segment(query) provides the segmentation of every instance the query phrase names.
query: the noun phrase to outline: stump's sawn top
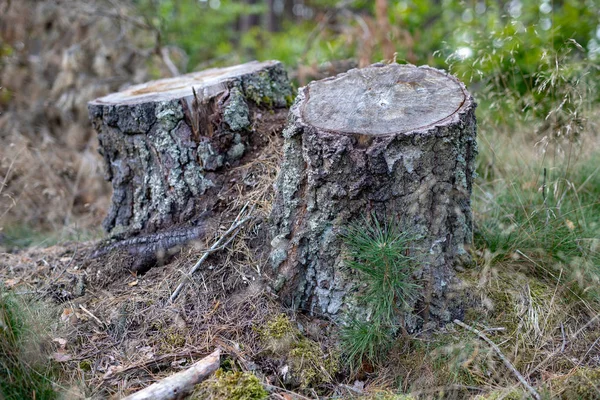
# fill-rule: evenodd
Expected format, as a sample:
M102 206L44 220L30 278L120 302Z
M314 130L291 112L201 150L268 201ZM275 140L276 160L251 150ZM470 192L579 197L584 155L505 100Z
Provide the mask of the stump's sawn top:
M354 69L334 77L310 83L304 88L305 98L301 112L304 122L322 130L349 134L380 135L404 133L424 129L441 123L459 111L469 97L463 84L452 76L431 67L418 67L410 65L389 64L380 66L376 65L361 69Z
M277 61L269 61L261 62L254 61L243 64L224 68L215 68L169 78L161 79L129 87L122 91L110 94L90 102L89 104L106 105L127 105L162 101L177 100L192 95L192 87L201 95L208 97L215 95L224 90L222 82L254 73L268 67L272 67L281 64Z

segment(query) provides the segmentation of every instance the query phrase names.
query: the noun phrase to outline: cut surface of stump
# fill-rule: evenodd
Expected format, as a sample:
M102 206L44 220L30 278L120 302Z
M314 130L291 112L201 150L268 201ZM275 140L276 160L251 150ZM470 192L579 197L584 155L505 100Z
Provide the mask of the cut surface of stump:
M467 250L472 238L472 218L470 198L476 152L475 103L463 84L445 72L428 67L391 64L352 70L334 77L314 82L301 89L291 110L288 124L284 132L284 158L277 182L277 195L271 216L272 222L271 262L274 287L288 304L315 314L343 320L360 310L357 294L366 288L360 276L346 267L342 236L349 225L370 215L382 220L396 220L403 230L414 234L415 258L419 261L413 279L422 287L417 314L406 315L408 328L415 329L430 321L445 321L461 313L461 306L453 297L457 269L470 260Z
M281 128L285 122L287 108L292 98L292 90L285 71L278 61L248 63L226 68L212 69L135 86L90 102L88 107L91 120L98 133L100 152L104 157L106 178L112 183L113 193L111 206L102 226L110 233L127 232L151 233L193 221L203 212L215 208L228 179L224 172L244 162L252 150L262 145L261 131Z

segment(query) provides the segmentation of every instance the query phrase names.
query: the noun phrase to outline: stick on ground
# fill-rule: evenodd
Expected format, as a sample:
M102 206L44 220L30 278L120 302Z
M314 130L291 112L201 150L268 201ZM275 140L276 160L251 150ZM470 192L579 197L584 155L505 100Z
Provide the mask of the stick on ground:
M216 349L213 353L192 365L191 367L161 380L135 393L124 398L123 400L166 400L183 398L185 394L191 392L195 385L206 379L220 367L220 349Z
M540 400L541 399L540 395L525 379L522 375L512 364L504 355L495 343L490 339L482 332L466 324L459 320L455 319L453 322L458 325L471 332L477 335L482 339L487 342L498 355L505 365L512 372L531 394L536 400Z
M230 227L203 255L190 270L187 275L177 287L170 297L169 300L170 303L174 302L181 292L185 285L188 279L188 277L195 273L202 264L208 257L211 254L226 247L233 239L237 234L242 226L252 218L251 216L242 217L248 205L247 203L242 209Z

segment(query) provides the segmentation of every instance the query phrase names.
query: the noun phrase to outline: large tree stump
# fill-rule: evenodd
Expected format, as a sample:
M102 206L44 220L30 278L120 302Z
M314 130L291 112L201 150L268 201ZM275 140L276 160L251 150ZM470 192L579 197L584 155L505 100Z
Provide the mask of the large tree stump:
M340 234L352 221L374 213L380 218L392 217L402 223L403 228L415 233L419 264L415 278L424 288L420 301L421 319L412 319L413 328L428 320L448 320L456 310L448 304L450 286L454 283L457 265L469 261L467 249L472 237L472 218L470 199L476 152L476 136L475 103L463 84L454 77L433 68L394 64L388 65L377 64L364 69L354 69L338 76L314 82L301 89L291 110L288 124L284 132L284 159L277 183L277 195L271 218L273 223L271 260L274 276L274 287L288 304L342 321L356 304L355 293L361 290L361 284L356 274L344 267L343 243Z
M101 153L105 159L106 179L112 182L113 193L111 206L103 225L107 232L152 232L186 222L213 206L218 199L218 193L224 183L221 170L239 162L248 147L256 145L258 120L273 113L272 109L286 109L292 98L292 90L285 71L278 61L254 62L227 68L213 69L135 86L93 101L88 104L90 117L98 133ZM285 114L277 113L280 122L285 122Z

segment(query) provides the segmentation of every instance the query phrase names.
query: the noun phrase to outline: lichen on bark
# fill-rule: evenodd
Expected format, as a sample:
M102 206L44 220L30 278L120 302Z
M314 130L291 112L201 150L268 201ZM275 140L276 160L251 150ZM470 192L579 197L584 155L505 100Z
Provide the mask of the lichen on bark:
M215 69L135 86L89 103L89 113L100 142L100 151L105 160L105 178L112 182L113 190L112 204L103 225L106 231L114 234L123 231L152 232L190 221L217 200L207 192L220 190L224 182L220 171L241 160L253 135L259 135L255 128L256 119L261 117L260 110L286 107L286 98L293 92L281 63L270 61L261 63L256 62L220 69Z

